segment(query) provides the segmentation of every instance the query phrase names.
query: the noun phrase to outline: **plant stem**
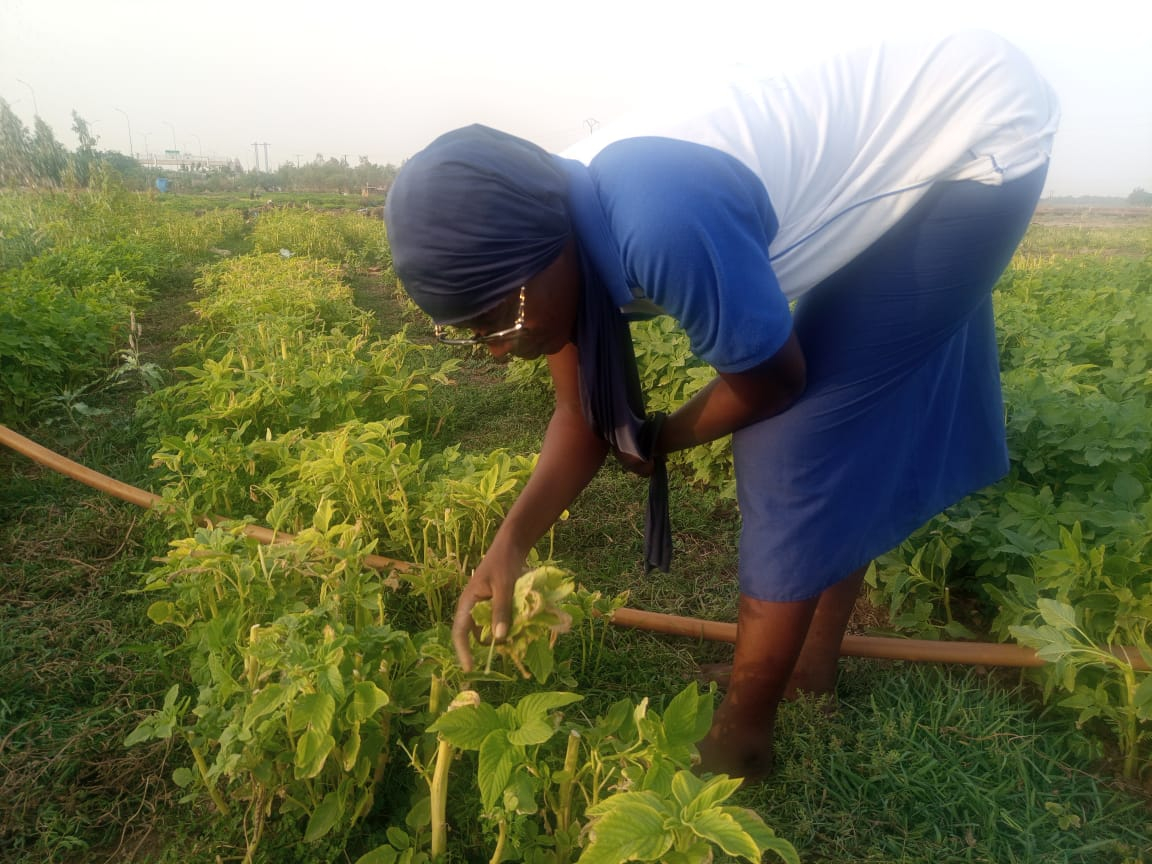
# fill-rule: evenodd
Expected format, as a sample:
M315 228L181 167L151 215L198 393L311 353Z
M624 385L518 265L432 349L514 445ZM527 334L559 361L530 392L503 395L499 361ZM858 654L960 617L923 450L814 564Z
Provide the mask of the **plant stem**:
M578 730L572 730L569 734L564 763L565 780L560 784L559 797L559 804L557 814L557 825L558 831L567 831L570 823L573 785L579 756L579 747L581 736Z
M252 806L254 826L252 840L246 840L246 851L243 864L252 864L256 850L262 838L265 820L264 813L265 787L257 782L256 786L257 792L254 797Z
M503 856L507 840L507 819L501 818L498 823L498 837L496 846L488 864L499 864Z
M389 760L389 748L383 747L377 758L372 779L372 789L375 789L379 785L383 778L386 767ZM382 739L387 741L390 729L390 720L386 715L381 722Z
M209 779L207 766L204 758L198 747L190 745L191 750L202 780L206 788L211 799L219 812L223 815L230 815L230 811L226 803L213 782Z
M1130 780L1136 777L1137 750L1139 738L1138 729L1137 707L1135 703L1137 685L1134 671L1130 665L1123 665L1121 669L1124 679L1127 692L1127 700L1125 708L1125 728L1122 738L1125 751L1123 767L1123 778Z
M560 784L557 814L557 832L556 860L557 864L565 864L569 859L571 849L569 841L569 830L571 823L571 808L574 783L579 761L579 748L581 736L578 730L572 729L569 734L564 762L565 780Z
M446 852L446 810L448 773L453 755L453 746L441 736L437 736L439 740L432 779L430 783L431 815L431 856L434 860Z
M496 644L494 637L489 644L487 659L485 669L485 673L490 673L494 656Z

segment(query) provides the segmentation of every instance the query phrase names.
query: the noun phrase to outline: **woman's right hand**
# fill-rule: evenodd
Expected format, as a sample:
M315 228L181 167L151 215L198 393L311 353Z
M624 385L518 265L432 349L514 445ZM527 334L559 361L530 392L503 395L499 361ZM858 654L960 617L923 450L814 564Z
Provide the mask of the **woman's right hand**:
M515 582L523 572L528 554L534 545L573 502L602 465L609 447L591 430L583 416L579 393L578 362L575 345L569 344L559 352L547 356L556 394L556 406L544 437L536 468L499 529L487 553L474 572L459 598L452 626L453 643L462 668L471 672L473 663L469 639L475 628L471 609L481 600L492 599L492 620L495 642L502 642L507 636L512 620L512 604Z
M525 557L516 554L502 551L494 544L474 572L460 595L453 620L452 639L461 666L466 673L473 670L473 658L469 637L477 630L472 615L473 607L480 601L490 599L492 604L492 629L494 642L503 642L508 634L512 618L514 585L524 569Z

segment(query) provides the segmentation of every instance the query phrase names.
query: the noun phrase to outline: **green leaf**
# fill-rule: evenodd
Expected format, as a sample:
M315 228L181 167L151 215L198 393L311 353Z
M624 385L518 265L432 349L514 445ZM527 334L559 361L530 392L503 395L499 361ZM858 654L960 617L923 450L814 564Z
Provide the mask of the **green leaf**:
M507 739L511 744L519 746L531 746L544 743L550 739L556 730L555 726L546 719L531 719L518 728L507 732Z
M1011 625L1008 630L1018 642L1036 649L1038 657L1049 662L1057 661L1075 650L1075 646L1068 642L1063 631L1047 625L1038 628L1029 626Z
M389 704L390 699L389 694L370 681L361 681L355 685L350 703L347 710L347 717L350 722L363 722L369 719L379 710Z
M1119 473L1113 484L1113 492L1124 504L1130 506L1140 499L1144 493L1144 489L1139 480L1129 473Z
M620 793L605 799L587 812L593 817L587 829L591 840L580 857L581 864L618 864L629 860L658 861L670 850L674 837L664 826L666 813L662 811L660 798L653 793Z
M512 813L528 816L536 813L539 809L536 800L539 784L535 777L525 771L515 772L503 793L503 805L505 810Z
M325 668L323 674L317 683L323 685L328 693L331 694L336 701L343 702L346 693L345 682L337 661L329 663Z
M442 714L428 729L441 735L456 748L464 750L478 750L487 737L496 730L504 730L505 726L496 710L486 702L473 706L463 706Z
M671 700L663 714L664 729L669 747L680 747L695 744L707 733L711 719L711 711L706 712L709 725L704 725L702 733L700 721L702 699L696 684L692 683L687 686ZM709 704L713 701L710 693L705 698Z
M710 864L714 859L712 848L708 843L699 840L686 850L671 850L662 855L661 864Z
M313 813L309 819L304 836L305 842L314 842L327 834L337 823L342 815L343 803L338 791L334 790L326 795Z
M490 733L484 740L479 749L478 774L477 779L481 793L484 810L491 810L502 795L520 758L520 750L509 742L507 733L501 728Z
M150 717L139 724L124 740L123 746L130 747L136 744L152 739L155 735L155 731L153 723L154 718Z
M181 788L186 788L192 784L196 779L196 775L187 767L179 767L173 771L172 778L174 783Z
M405 817L405 824L414 831L418 831L425 828L431 824L431 801L429 796L424 796L413 805Z
M1059 668L1061 664L1057 664L1057 669L1060 669L1061 679L1062 685L1066 691L1071 692L1075 690L1077 676L1079 671L1076 664L1070 661L1066 658L1062 669Z
M1037 599L1037 606L1045 622L1051 626L1061 630L1073 629L1077 627L1076 610L1068 604L1049 598L1042 598Z
M638 788L648 791L652 791L664 798L670 798L672 794L672 786L678 767L677 763L670 758L657 754L654 755L648 768L644 771Z
M312 693L301 696L293 703L289 728L290 732L297 732L307 727L326 733L331 729L335 713L335 700L329 693Z
M531 720L545 718L550 711L581 700L582 696L576 693L566 692L541 692L527 695L518 702L516 708L516 716L522 723Z
M679 771L673 781L673 791L679 802L682 794L686 794L693 788L689 777L697 783L690 800L684 802L685 807L690 807L693 812L702 812L718 805L733 795L742 785L742 780L721 775L713 777L705 783L701 783L691 771Z
M353 723L347 735L341 748L341 766L345 772L351 773L356 767L362 743L359 723Z
M170 601L157 601L148 606L147 615L155 624L160 625L174 621L175 617L175 605Z
M686 808L693 803L704 786L704 781L697 777L691 771L678 771L673 778L671 786L673 796L681 808Z
M773 831L756 812L745 808L733 807L723 807L723 811L739 823L742 829L755 843L761 852L755 860L759 860L764 852L773 852L789 864L801 864L800 857L792 844L781 838L776 837Z
M720 847L726 854L745 858L755 862L759 861L760 851L756 843L743 829L740 823L729 814L718 808L712 808L699 813L688 824L695 834L708 842Z
M395 864L397 857L397 852L389 845L383 845L359 857L353 864Z
M292 691L279 684L274 683L268 685L258 692L248 705L244 714L243 723L244 727L250 727L255 720L281 707L287 700Z
M1145 673L1143 679L1137 687L1133 696L1133 707L1136 711L1138 719L1143 720L1152 720L1152 674Z
M403 851L409 848L411 844L411 839L407 833L401 829L395 826L391 826L386 831L386 835L391 846L400 851Z
M526 666L535 680L541 684L546 683L551 676L555 663L552 649L546 639L538 638L526 647L523 659Z
M296 779L307 779L317 776L323 768L325 762L335 746L335 741L332 735L314 727L309 727L297 742L294 765Z

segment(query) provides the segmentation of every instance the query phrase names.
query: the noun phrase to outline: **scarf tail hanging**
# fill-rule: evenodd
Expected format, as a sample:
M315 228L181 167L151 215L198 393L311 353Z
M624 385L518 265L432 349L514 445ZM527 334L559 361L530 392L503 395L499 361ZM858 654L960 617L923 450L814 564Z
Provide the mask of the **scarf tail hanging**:
M650 476L645 521L644 561L646 574L655 568L667 573L671 564L672 550L667 470L665 456L655 454L655 445L665 417L662 413L647 416L628 324L602 286L595 284L595 272L582 252L581 261L585 281L581 293L577 336L580 376L580 390L583 413L595 431L619 452L654 463L654 473Z

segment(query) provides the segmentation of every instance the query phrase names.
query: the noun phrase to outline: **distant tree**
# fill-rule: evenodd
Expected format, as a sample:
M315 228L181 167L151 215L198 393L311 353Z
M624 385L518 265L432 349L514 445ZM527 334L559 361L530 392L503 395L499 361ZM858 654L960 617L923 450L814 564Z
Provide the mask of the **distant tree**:
M95 149L98 139L92 132L89 123L73 109L72 114L73 122L72 129L78 137L79 145L72 159L71 171L75 184L85 187L88 183L92 163L98 157Z
M356 165L351 165L348 159L331 157L325 159L321 153L311 162L298 165L293 162L285 162L271 175L265 175L269 185L287 190L300 191L320 191L357 193L366 186L387 187L396 173L396 168L391 165L378 166L363 156L359 157Z
M97 179L110 183L109 172L130 188L143 188L147 179L141 165L134 158L117 153L96 151L97 139L84 119L73 111L73 130L77 134L80 146L75 152L70 152L57 140L51 127L39 116L35 117L34 132L30 133L6 101L0 98L0 187L50 185L55 186L68 184L85 186Z
M62 145L57 141L51 127L38 115L35 119L35 131L31 143L31 158L36 176L42 182L53 185L59 185L64 178L68 164L68 154Z
M12 110L8 102L0 97L0 185L7 187L21 186L34 182L35 178L32 155L32 144L28 131L23 122Z
M1136 206L1152 206L1152 192L1148 192L1142 187L1137 187L1128 195L1127 200L1129 204Z
M136 189L144 189L150 185L150 180L143 167L135 158L113 151L101 151L96 154L97 158L122 178L127 188Z

